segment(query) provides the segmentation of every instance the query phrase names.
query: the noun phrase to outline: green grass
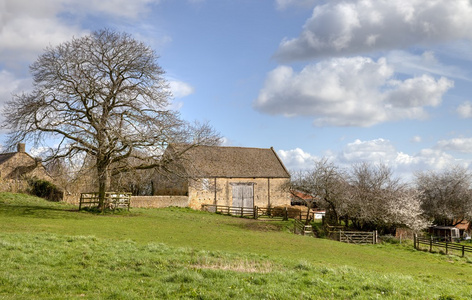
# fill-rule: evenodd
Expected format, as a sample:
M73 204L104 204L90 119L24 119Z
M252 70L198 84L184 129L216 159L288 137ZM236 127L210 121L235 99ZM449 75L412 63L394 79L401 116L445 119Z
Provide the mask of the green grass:
M0 299L64 298L97 299L188 298L207 299L371 299L379 297L383 299L472 299L472 265L470 259L416 251L409 245L379 245L359 246L290 234L290 222L276 221L259 221L229 217L184 209L133 209L128 213L98 215L77 211L75 207L59 203L53 203L29 196L5 193L0 195Z

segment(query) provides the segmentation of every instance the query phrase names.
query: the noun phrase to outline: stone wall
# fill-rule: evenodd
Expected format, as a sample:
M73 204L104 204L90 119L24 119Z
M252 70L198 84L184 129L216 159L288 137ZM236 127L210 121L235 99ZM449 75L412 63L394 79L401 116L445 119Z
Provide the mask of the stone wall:
M161 208L173 206L176 207L189 207L189 201L187 196L132 196L130 206L133 208ZM80 194L70 194L64 196L63 202L70 203L70 204L79 205L80 198Z
M131 196L131 202L130 206L134 208L161 208L174 206L175 207L189 207L189 198L186 196Z
M254 188L254 206L264 207L290 206L290 195L287 191L283 190L283 186L290 180L286 178L207 178L195 180L189 185L189 206L194 209L201 209L202 204L214 204L232 206L232 186L239 183L244 184L252 184Z

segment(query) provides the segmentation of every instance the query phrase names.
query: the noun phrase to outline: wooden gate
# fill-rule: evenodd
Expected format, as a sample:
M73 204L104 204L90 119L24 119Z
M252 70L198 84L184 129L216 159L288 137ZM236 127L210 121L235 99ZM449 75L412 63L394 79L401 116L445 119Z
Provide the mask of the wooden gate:
M253 184L233 184L232 187L232 206L235 207L254 207L254 188Z
M368 232L352 231L339 231L339 241L347 243L362 244L376 244L377 242L377 231Z

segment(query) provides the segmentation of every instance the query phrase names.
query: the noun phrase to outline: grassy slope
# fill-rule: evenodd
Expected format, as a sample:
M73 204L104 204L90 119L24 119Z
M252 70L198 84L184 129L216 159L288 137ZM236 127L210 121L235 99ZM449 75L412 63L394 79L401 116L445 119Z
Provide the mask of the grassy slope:
M297 293L286 297L301 297L303 293L321 297L313 287L338 287L325 297L369 297L385 293L394 299L398 296L415 298L422 297L428 298L450 295L457 297L472 297L472 267L468 260L414 251L409 247L387 245L369 246L359 246L292 235L287 230L280 232L272 229L287 226L286 222L269 222L241 219L179 209L133 209L130 214L101 216L75 211L68 205L47 202L23 195L0 194L0 254L9 257L10 271L19 266L14 258L21 257L30 249L37 249L24 257L25 262L44 255L47 259L38 266L48 265L45 245L51 245L50 252L67 254L72 258L79 257L84 243L97 248L98 258L105 252L114 252L109 258L113 261L132 261L136 257L141 257L142 265L149 269L156 254L149 247L159 249L159 260L168 263L173 254L180 251L181 257L176 259L177 268L160 273L151 268L145 272L154 284L170 281L166 276L177 276L175 289L166 293L178 294L177 286L184 284L190 288L181 292L183 296L189 297L203 286L203 295L211 298L212 288L229 285L242 289L250 278L262 280L264 288L255 289L262 293L273 291L289 283L297 286L302 281ZM270 265L268 274L259 269L254 272L238 272L226 278L233 267L222 275L215 275L222 271L222 265L244 265L253 260L252 266ZM195 267L195 258L211 261L216 253L223 258L197 270L205 270L206 275L201 278L194 272L187 273L189 265ZM87 252L91 264L107 273L110 268L106 259L95 258L91 253ZM125 279L137 271L124 265L122 269L124 284L133 285ZM131 289L131 295L121 297L141 297L150 291ZM60 269L48 267L51 276L58 272L66 277L74 275ZM78 248L62 249L65 241L77 241ZM244 289L233 295L240 297L258 296ZM263 297L273 298L287 293L283 289L274 294L268 294ZM103 284L104 293L112 294L118 292ZM232 295L226 290L217 294L224 298ZM149 297L165 297L171 294L148 294ZM14 285L16 281L10 278L5 286ZM12 273L7 269L3 275L10 277ZM75 278L81 279L83 274L78 271ZM129 249L125 253L113 249ZM78 266L70 266L63 262L70 270ZM64 289L51 287L56 292ZM4 290L3 295L9 295L10 291ZM428 293L422 292L421 289L430 289ZM224 278L219 281L211 276ZM77 293L84 288L76 287ZM211 284L205 288L206 280ZM28 269L23 276L28 277ZM351 286L346 289L344 283ZM88 289L98 289L94 286Z

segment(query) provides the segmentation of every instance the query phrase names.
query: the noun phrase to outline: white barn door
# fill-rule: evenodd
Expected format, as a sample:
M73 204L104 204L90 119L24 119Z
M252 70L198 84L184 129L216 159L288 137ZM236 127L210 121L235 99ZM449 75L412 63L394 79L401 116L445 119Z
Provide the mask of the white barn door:
M232 206L237 207L251 207L251 209L254 205L254 188L253 184L233 184L232 187Z

